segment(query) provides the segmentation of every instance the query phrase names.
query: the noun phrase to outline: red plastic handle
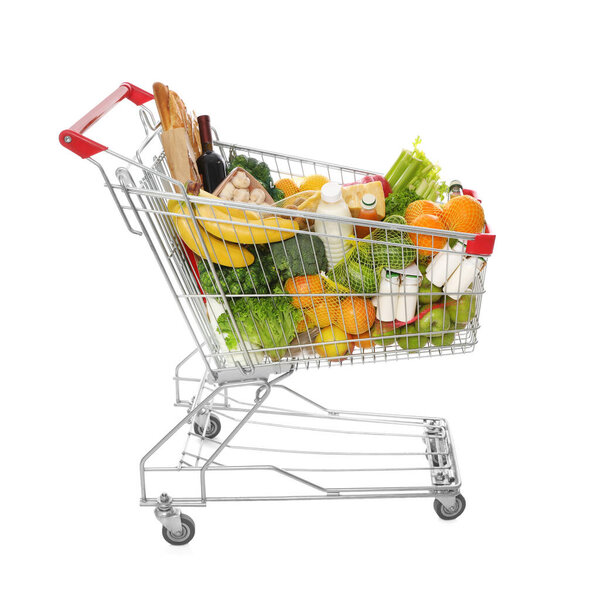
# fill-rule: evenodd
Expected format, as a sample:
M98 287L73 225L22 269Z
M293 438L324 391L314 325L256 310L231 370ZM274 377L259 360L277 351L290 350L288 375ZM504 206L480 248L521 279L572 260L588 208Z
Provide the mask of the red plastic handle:
M475 255L488 256L492 255L495 243L496 235L492 234L486 222L486 225L484 233L478 234L474 239L467 241L466 248L466 253L470 255ZM463 189L463 193L473 197L481 202L478 197L476 191L468 189Z
M153 95L130 83L125 82L117 89L86 114L86 115L69 128L62 131L59 136L59 142L66 148L83 158L87 158L109 148L82 135L84 132L113 108L118 103L124 99L128 99L137 105L141 105L153 99Z

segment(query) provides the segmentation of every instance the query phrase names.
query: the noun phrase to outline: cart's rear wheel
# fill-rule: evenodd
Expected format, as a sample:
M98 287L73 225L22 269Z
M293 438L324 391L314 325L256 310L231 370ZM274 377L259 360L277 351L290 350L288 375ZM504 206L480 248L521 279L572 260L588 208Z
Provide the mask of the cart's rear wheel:
M181 519L182 531L180 535L175 535L164 526L162 529L163 538L172 545L180 546L189 543L193 538L195 534L195 524L192 518L185 514L181 514Z
M458 518L464 511L466 507L466 501L462 494L458 494L456 497L455 506L452 508L448 508L444 506L442 502L437 499L434 500L434 509L437 515L443 520L452 520Z
M206 429L205 438L211 439L215 437L220 433L221 429L221 423L219 418L215 414L211 414L209 418L208 424ZM202 427L197 423L199 422L194 422L194 432L199 435L202 435L203 431Z

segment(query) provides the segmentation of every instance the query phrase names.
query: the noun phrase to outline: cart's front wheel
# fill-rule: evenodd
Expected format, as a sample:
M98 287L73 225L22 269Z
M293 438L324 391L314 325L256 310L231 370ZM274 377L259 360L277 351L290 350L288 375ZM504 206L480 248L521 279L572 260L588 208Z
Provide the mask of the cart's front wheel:
M437 515L443 520L452 520L458 518L464 511L466 507L466 499L460 494L458 494L455 499L455 505L451 508L446 507L440 500L436 499L434 501L434 509Z
M179 535L175 535L164 526L162 529L163 538L172 545L180 546L189 543L193 538L195 534L195 524L192 518L185 514L181 514L181 521L182 531Z
M205 438L211 439L215 437L220 433L221 429L221 423L219 418L215 414L211 414L209 418L208 423L206 429ZM194 432L199 435L203 434L202 426L197 423L199 422L194 422Z

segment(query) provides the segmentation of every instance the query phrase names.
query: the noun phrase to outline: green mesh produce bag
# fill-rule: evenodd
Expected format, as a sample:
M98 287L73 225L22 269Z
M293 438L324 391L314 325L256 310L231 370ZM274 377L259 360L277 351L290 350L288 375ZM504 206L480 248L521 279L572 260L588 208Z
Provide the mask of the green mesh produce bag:
M377 292L382 269L402 270L417 259L417 252L407 232L393 230L377 229L363 240L357 240L354 246L345 254L344 258L326 275L337 284L345 287L356 293L374 294ZM401 216L393 215L383 220L387 223L406 225L406 220Z

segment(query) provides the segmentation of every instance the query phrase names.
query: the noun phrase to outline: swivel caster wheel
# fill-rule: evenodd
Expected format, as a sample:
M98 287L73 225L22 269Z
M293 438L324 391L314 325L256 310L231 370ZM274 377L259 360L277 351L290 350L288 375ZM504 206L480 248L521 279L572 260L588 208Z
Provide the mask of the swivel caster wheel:
M458 518L464 511L466 507L466 499L459 493L455 498L455 503L453 507L446 507L441 501L437 499L434 500L434 509L437 515L443 520L452 520Z
M185 545L191 541L195 534L195 524L192 518L185 514L180 514L182 531L179 535L173 533L165 527L163 525L162 531L163 537L169 544L177 546Z
M211 414L209 418L208 424L206 428L206 432L204 436L209 439L213 439L215 437L220 433L221 429L221 423L219 419L215 414ZM194 432L198 435L202 436L203 432L203 428L199 423L195 421L193 426Z

